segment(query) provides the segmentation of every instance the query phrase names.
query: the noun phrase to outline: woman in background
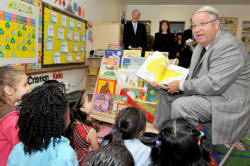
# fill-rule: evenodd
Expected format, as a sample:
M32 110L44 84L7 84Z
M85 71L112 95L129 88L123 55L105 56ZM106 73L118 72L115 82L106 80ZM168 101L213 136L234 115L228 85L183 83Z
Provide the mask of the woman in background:
M169 57L170 59L174 59L175 58L174 54L174 50L175 40L174 34L170 33L170 25L168 21L166 20L162 20L160 23L159 33L155 33L155 38L153 46L153 50L156 51L165 52L169 52Z

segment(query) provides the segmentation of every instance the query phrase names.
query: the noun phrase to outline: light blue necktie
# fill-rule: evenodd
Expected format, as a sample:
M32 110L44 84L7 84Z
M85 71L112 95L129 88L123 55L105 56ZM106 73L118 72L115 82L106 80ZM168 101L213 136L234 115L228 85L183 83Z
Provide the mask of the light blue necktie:
M134 34L136 34L136 28L137 28L135 23L134 25L133 23Z

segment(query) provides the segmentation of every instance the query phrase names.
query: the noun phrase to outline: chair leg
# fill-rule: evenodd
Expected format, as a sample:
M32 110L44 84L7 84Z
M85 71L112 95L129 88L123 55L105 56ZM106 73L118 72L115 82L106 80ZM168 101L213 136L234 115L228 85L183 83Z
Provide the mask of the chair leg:
M221 162L220 162L219 166L223 166L225 162L230 155L232 151L233 150L236 143L237 142L233 143L233 144L225 155Z

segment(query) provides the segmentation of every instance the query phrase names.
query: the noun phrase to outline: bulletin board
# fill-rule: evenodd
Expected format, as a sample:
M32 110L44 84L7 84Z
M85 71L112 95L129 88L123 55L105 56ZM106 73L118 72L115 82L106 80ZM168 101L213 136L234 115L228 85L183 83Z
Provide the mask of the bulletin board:
M0 11L0 65L17 65L21 66L21 64L33 63L37 64L38 60L38 54L39 48L38 50L39 27L40 23L39 20L40 12L39 8L37 4L32 4L28 3L18 0L1 0L0 3L1 8Z
M238 19L239 18L233 17L221 17L220 19L221 25L221 29L230 33L235 36L236 36L237 31Z
M43 5L43 41L42 62L42 66L45 67L63 65L84 64L85 60L86 46L86 21L80 18L62 10L51 6L45 3Z

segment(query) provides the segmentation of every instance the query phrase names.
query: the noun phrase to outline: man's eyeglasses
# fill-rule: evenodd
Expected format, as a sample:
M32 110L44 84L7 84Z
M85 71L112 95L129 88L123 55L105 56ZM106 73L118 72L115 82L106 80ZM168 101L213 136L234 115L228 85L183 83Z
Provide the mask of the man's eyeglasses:
M205 27L207 24L215 22L217 20L211 20L211 21L199 23L200 24L191 25L191 29L195 29L199 26L200 27Z

